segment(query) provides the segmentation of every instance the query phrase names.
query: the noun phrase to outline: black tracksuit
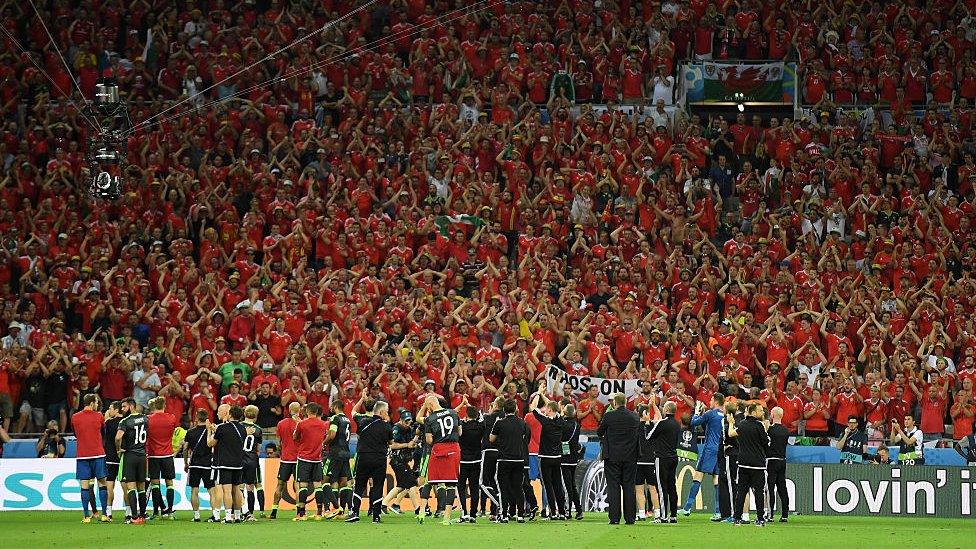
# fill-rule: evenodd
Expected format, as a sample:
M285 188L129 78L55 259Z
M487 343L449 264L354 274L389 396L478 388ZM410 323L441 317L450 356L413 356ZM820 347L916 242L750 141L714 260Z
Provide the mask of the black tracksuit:
M504 518L516 518L524 515L525 500L522 487L528 455L528 443L531 435L528 427L524 421L513 414L509 414L495 422L492 432L497 438L495 444L498 449L498 457L496 475L498 485L500 489L500 515Z
M770 426L768 433L770 441L767 462L768 492L770 515L771 520L776 508L776 495L778 491L782 508L780 517L787 518L789 514L789 498L786 481L786 450L790 432L781 424L775 424Z
M357 451L354 496L358 499L353 503L352 512L358 515L362 500L366 494L367 483L370 482L369 495L369 514L375 518L379 517L382 503L387 469L387 455L392 437L392 425L377 416L370 415L356 416L359 441Z
M480 479L482 459L482 440L485 430L485 425L482 418L463 420L459 444L461 450L460 469L458 480L459 496L463 515L475 516L477 515L480 498ZM468 505L468 497L470 497L470 512Z
M736 425L738 443L739 447L737 491L734 512L740 512L743 507L748 492L752 490L757 514L757 521L764 521L765 502L764 498L766 487L766 459L768 455L770 439L763 424L753 417L747 417Z
M718 507L722 518L738 518L741 514L741 507L737 510L733 509L737 494L736 484L738 477L738 459L739 451L737 438L728 436L730 424L737 425L741 420L741 416L726 414L724 421L722 451L720 456L719 471L719 503Z
M673 415L669 415L660 420L650 423L646 430L645 438L652 443L651 447L655 460L656 482L661 509L661 518L676 519L678 500L676 484L676 470L678 461L677 448L682 430L680 424L674 419Z
M497 411L484 416L484 430L482 440L482 459L480 475L480 486L482 493L488 497L492 504L493 508L493 514L498 514L500 506L500 493L496 475L498 451L497 446L489 441L489 437L495 424L503 415Z
M566 495L566 506L567 514L572 511L574 505L578 514L583 512L578 490L575 483L576 468L583 454L583 448L579 442L580 426L578 421L573 417L563 417L561 442L567 453L563 453L561 460L561 470L563 485Z
M540 443L539 447L540 469L547 505L550 514L565 515L567 506L561 478L562 440L563 417L559 416L548 418L535 409L533 413L541 425Z

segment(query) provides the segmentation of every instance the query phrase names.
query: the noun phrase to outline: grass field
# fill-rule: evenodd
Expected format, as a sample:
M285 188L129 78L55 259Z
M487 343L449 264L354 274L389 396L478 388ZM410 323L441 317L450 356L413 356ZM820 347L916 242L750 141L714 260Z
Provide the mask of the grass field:
M80 524L80 512L2 512L0 516L0 533L4 547L141 547L211 548L238 547L288 548L293 547L406 547L420 549L463 548L573 549L583 547L618 548L649 544L666 547L708 547L710 542L721 542L720 549L772 547L790 549L809 547L879 547L932 546L941 549L976 547L976 522L965 519L842 517L806 516L793 517L789 524L773 524L763 528L710 523L704 514L693 515L676 525L657 525L642 521L633 526L608 526L605 515L589 513L584 521L493 524L481 520L476 524L443 526L438 522L416 523L413 516L386 516L379 526L366 521L355 524L324 522L292 523L290 512L277 520L233 525L191 523L191 512L179 512L176 522L150 522L143 526L112 524Z

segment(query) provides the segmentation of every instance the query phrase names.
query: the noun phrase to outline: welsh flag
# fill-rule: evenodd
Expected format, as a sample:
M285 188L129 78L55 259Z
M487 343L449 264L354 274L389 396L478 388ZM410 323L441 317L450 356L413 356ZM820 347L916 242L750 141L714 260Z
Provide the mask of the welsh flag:
M734 93L743 93L745 101L768 102L783 102L783 94L782 87L784 71L784 62L761 64L742 64L705 62L703 66L704 102L736 101Z
M461 215L445 216L444 215L435 217L434 222L442 236L447 237L452 230L463 230L465 225L472 226L475 228L481 227L485 223L483 219L479 217L468 215Z

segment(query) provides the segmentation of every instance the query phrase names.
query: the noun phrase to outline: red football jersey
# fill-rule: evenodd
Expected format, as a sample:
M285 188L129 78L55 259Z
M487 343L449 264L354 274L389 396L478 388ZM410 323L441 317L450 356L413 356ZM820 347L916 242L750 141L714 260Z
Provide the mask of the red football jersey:
M166 412L157 412L148 415L148 439L146 448L148 457L169 457L174 455L172 443L173 433L179 422L173 415Z
M322 448L327 429L325 422L319 418L312 417L305 419L298 423L295 429L298 437L297 446L297 456L299 460L312 462L321 461Z
M298 453L298 446L296 441L294 441L293 435L295 430L296 422L292 417L286 417L278 422L276 430L281 446L280 451L280 462L293 463L297 461Z
M87 409L84 409L72 415L71 420L72 427L77 439L77 445L76 458L82 459L105 457L102 434L102 428L104 424L104 418L101 413Z

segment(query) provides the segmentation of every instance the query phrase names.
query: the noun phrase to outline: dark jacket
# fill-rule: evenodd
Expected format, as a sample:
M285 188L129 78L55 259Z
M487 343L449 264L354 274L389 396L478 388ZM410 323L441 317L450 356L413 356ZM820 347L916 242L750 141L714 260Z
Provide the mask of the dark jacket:
M603 459L607 461L636 462L638 455L638 438L640 431L640 422L637 414L627 408L616 408L602 416L597 433L601 439L603 447Z
M752 417L747 417L736 425L739 452L738 457L738 467L765 468L770 441L764 425Z

